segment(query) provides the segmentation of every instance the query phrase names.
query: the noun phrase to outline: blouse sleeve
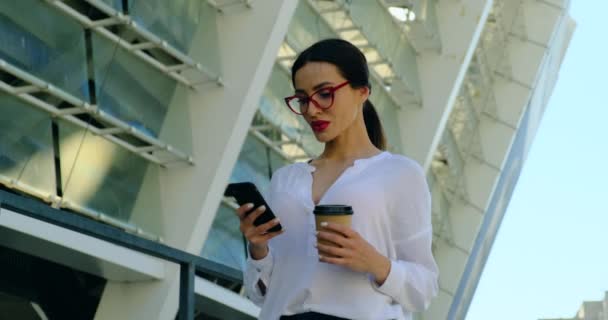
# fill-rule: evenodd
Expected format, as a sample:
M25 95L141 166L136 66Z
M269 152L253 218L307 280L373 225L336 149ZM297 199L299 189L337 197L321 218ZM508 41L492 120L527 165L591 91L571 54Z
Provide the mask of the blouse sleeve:
M275 253L272 247L272 238L268 245L269 247L269 253L263 258L259 260L255 260L249 255L246 264L246 268L244 274L244 279L245 295L256 305L261 306L265 300L266 292L270 286L271 279L274 262L274 257ZM273 198L280 189L280 184L281 178L284 174L285 168L281 168L273 174L267 196L267 202L271 208L273 205Z
M261 306L265 299L266 291L270 283L273 266L274 262L272 249L269 246L269 252L265 257L259 260L255 260L250 257L247 260L244 276L245 295L255 304Z
M432 298L437 295L438 287L438 269L431 251L432 236L431 213L431 198L423 169L415 162L409 161L407 168L398 180L393 190L397 190L392 204L391 229L391 240L395 247L396 257L391 260L391 267L388 277L381 286L377 286L374 280L372 282L376 289L380 292L391 297L404 308L412 312L419 312L427 309Z

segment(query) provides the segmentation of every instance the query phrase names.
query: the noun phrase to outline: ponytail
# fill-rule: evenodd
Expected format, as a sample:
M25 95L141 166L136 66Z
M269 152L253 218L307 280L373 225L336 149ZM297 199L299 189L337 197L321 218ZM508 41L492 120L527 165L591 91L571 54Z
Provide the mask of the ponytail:
M368 135L371 141L375 147L381 150L386 150L386 139L382 125L379 117L372 103L367 99L364 104L363 111L363 116Z

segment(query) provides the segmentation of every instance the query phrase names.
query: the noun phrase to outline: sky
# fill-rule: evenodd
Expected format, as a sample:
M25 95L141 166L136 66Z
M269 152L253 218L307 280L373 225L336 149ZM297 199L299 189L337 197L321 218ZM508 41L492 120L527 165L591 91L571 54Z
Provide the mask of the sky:
M465 320L537 319L546 318L573 317L584 301L601 301L608 287L608 38L605 34L608 30L608 0L571 0L570 14L578 24L563 62L558 80L490 254Z

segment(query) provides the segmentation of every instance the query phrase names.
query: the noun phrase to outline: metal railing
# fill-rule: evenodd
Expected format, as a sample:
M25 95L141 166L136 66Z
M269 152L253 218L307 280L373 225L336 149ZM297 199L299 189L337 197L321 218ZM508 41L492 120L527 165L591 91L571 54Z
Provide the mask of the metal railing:
M20 214L105 241L167 261L178 264L180 268L179 306L177 320L194 320L195 292L194 284L196 275L200 274L226 280L237 283L243 283L241 272L178 249L130 234L111 226L71 213L53 208L36 200L28 198L0 189L0 208L5 208Z

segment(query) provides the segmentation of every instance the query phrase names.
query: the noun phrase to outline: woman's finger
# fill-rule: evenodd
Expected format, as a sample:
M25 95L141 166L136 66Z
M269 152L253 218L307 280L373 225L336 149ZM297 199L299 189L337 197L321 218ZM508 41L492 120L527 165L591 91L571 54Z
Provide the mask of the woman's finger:
M334 243L342 247L347 247L348 245L348 239L342 235L324 231L319 231L317 235L318 239L326 240Z
M249 213L243 221L243 222L247 224L254 225L254 221L263 213L264 213L266 209L265 206L262 205L254 210L253 212Z
M245 230L244 234L248 239L257 235L262 235L266 234L269 229L277 225L279 222L278 218L276 218L272 220L256 227L252 224L246 224Z
M249 212L253 207L254 206L253 203L248 203L241 206L235 210L236 213L240 220L243 220L245 217L247 212Z
M319 258L320 261L336 265L346 266L347 264L347 260L343 258L337 258L320 255Z
M275 219L256 227L251 227L246 229L245 231L245 235L248 239L259 235L265 235L269 229L270 229L275 226L279 223L279 221L276 217Z
M261 236L264 241L268 241L273 238L282 234L286 231L284 229L276 232L271 232L266 234L262 236Z
M261 235L258 234L251 237L251 239L248 239L250 243L258 244L259 243L266 243L271 239L275 237L284 233L284 230L268 233Z
M267 231L280 223L279 219L277 218L275 218L255 228L255 232L259 234L263 234L267 233Z
M339 248L318 243L316 246L318 250L320 255L330 255L345 258L349 257L351 254L350 250L342 248Z
M326 223L322 223L321 226L325 229L333 231L344 235L345 237L350 238L354 238L359 234L351 228L347 226L336 223L332 223L328 222Z

